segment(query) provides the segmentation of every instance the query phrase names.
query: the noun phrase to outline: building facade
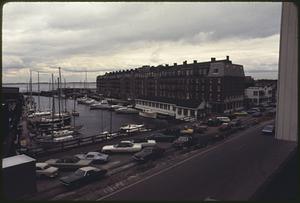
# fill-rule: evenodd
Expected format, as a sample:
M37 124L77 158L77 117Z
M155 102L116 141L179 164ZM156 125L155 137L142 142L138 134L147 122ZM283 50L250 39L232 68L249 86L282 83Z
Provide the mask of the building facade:
M256 80L254 86L246 88L245 91L245 101L246 107L257 106L264 104L271 103L276 103L277 84L277 80Z
M203 117L209 112L224 113L239 110L243 108L244 94L244 81L245 77L242 65L233 64L227 55L226 60L217 60L213 58L209 61L200 63L195 60L189 65L186 60L181 64L152 66L145 66L135 69L112 72L97 77L97 89L103 96L121 99L135 99L136 107L142 110L150 110L162 114L172 116L178 119L182 119L188 117L196 118Z

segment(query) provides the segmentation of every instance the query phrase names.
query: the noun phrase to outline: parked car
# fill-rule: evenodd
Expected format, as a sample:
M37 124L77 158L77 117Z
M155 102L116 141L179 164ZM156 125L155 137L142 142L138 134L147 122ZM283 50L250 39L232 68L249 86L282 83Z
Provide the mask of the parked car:
M228 123L224 123L217 129L220 131L225 131L230 130L232 126Z
M274 135L275 133L275 126L273 125L267 125L262 129L262 133L268 135Z
M89 152L86 154L78 154L74 156L80 158L78 159L88 160L92 160L92 163L97 163L95 164L103 163L107 163L109 160L109 155L103 153L95 152Z
M227 123L231 121L229 117L216 117L216 119L217 119L222 123Z
M233 119L230 123L231 126L236 127L240 126L242 124L241 119Z
M162 132L162 134L175 136L179 136L180 135L180 131L182 131L178 128L174 128L170 129L167 129Z
M124 141L114 145L107 145L102 147L102 152L106 153L119 152L128 153L132 152L136 152L141 151L142 147L142 145L140 144L134 143L130 141Z
M51 159L46 161L49 165L57 167L61 169L77 169L85 166L89 166L92 162L92 160L84 160L80 159L77 157L64 157L66 158L55 159Z
M42 163L38 162L40 163L36 163L36 173L37 177L39 177L43 176L53 178L57 176L58 174L58 168L50 166L48 163Z
M259 112L256 110L251 109L246 112L249 114L253 114Z
M181 136L176 139L172 144L173 147L177 149L180 149L185 147L189 147L194 145L197 144L197 140L195 136L188 135L186 136Z
M172 142L179 136L173 135L168 135L160 133L156 133L154 134L153 134L147 137L147 139L155 140L157 142Z
M262 115L262 113L260 112L256 112L252 114L252 117L261 117Z
M78 187L89 182L94 181L103 177L107 172L107 170L89 166L87 167L83 167L77 170L72 174L68 176L63 177L60 179L61 183L67 187L71 188L74 187Z
M221 121L215 118L209 118L207 121L207 125L210 126L215 126L213 127L221 125Z
M150 160L156 159L160 157L164 154L165 150L165 149L156 146L154 147L146 147L141 151L137 153L132 156L133 159L139 162L144 162Z
M152 140L144 138L135 138L137 139L133 139L131 142L138 144L141 144L143 148L144 147L149 147L154 146L156 145L156 141L154 140Z
M239 112L235 112L234 115L239 116L246 116L249 114L245 111L241 111Z

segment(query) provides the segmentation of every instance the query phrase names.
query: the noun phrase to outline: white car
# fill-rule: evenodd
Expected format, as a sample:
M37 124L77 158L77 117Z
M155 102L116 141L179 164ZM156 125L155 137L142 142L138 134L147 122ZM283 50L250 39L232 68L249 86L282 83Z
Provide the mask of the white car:
M155 140L151 140L144 138L137 138L133 140L130 142L137 144L141 144L143 148L144 147L151 147L156 145L156 141ZM127 141L120 141L123 142L129 142Z
M97 152L89 152L86 154L80 154L74 155L80 159L83 159L92 160L93 163L105 163L109 161L109 155Z
M107 145L102 147L102 152L106 153L115 152L137 152L141 151L142 147L142 145L141 144L137 144L130 141L124 141L114 145Z
M45 176L50 177L52 178L57 176L58 174L58 168L50 166L48 163L36 163L36 174L38 177Z

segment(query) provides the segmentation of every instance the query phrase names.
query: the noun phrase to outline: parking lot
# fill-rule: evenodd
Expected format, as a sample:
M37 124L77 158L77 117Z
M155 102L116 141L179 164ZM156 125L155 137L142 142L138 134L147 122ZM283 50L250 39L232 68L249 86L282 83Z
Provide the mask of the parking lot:
M85 186L75 191L83 191L87 188L94 187L93 185L99 185L95 188L101 187L100 188L106 187L118 181L122 180L122 178L128 178L126 174L134 174L143 168L143 170L147 170L148 165L147 164L143 167L132 159L132 153L116 153L114 154L110 154L110 159L108 163L104 164L93 164L93 166L107 169L108 171L107 177L103 180L99 182L89 184L92 186ZM64 176L68 176L75 171L60 171L59 176L51 179L47 178L41 178L37 179L37 188L38 192L30 198L35 199L61 199L64 193L69 193L68 198L70 198L70 194L74 194L74 191L68 191L60 182L59 179ZM110 140L109 142L72 149L64 152L50 155L40 158L38 158L37 162L41 162L45 161L49 159L54 159L63 157L68 156L73 156L77 154L86 153L92 151L96 151L100 152L103 146L110 144L115 144L122 140L128 140L133 139L139 137L146 137L154 132L145 132L147 133L137 134L129 138L119 138L115 140ZM160 163L182 154L182 150L173 150L171 142L157 142L157 146L166 149L166 152L163 159L155 161L158 163ZM221 133L218 126L214 127L208 127L204 134L200 135L201 136L205 135L214 136ZM254 124L253 121L258 119L252 117L251 115L239 117L243 124L250 126ZM181 128L185 126L188 128L196 123L187 123L177 126ZM263 116L261 120L265 119L266 120L272 119L274 117L269 117ZM213 140L217 142L219 140ZM134 170L138 169L138 171Z

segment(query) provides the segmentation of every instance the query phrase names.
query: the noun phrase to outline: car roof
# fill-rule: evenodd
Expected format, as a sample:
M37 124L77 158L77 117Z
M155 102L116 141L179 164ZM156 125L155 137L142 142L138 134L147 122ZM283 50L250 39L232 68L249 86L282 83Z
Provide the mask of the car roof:
M90 154L95 155L99 155L100 154L101 156L101 153L97 152L88 152L87 155L92 155Z
M100 169L95 167L89 166L85 167L83 167L79 169L85 171L87 171L85 172L92 170L100 170Z
M40 167L44 167L48 165L48 163L40 162L35 164L37 165L35 166Z

